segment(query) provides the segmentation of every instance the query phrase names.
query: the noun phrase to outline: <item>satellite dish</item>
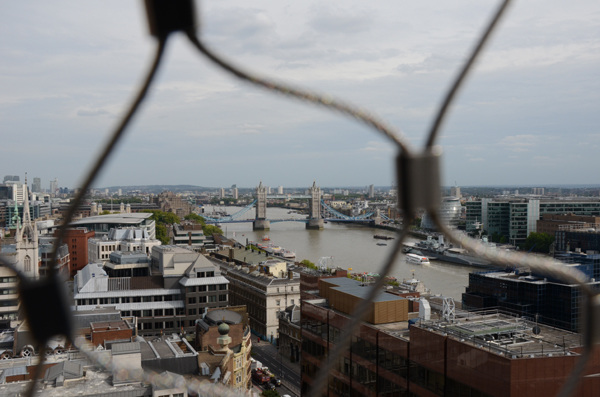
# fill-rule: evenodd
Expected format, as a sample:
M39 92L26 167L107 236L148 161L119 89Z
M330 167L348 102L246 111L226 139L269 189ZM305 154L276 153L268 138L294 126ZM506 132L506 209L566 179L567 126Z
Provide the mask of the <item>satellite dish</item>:
M541 331L540 327L536 325L535 325L532 330L532 331L535 335L539 335Z

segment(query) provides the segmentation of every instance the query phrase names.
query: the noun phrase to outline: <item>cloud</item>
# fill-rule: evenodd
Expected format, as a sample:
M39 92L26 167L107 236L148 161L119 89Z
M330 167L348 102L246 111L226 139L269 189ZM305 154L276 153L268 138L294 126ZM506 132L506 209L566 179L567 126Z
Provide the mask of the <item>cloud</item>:
M533 135L514 135L512 136L507 136L503 138L499 141L499 145L503 146L508 150L514 152L527 152L532 150L538 143L539 138Z
M370 141L366 143L366 146L362 147L360 150L365 152L380 153L383 155L390 155L396 151L396 147L388 142L374 141Z
M110 112L103 108L81 108L76 111L77 116L87 117L92 116L100 116L112 114Z

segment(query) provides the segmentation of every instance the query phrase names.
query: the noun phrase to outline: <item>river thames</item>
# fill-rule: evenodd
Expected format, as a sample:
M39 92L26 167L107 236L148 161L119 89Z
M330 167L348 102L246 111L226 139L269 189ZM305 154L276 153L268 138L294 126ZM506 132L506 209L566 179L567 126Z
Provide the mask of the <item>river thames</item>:
M226 235L244 244L248 241L261 242L264 236L268 236L273 244L280 246L296 253L296 261L307 259L317 264L321 257L330 257L333 266L349 269L353 272L368 272L379 273L385 259L389 256L395 240L379 240L372 236L377 235L396 236L394 232L360 225L328 222L323 230L306 230L303 222L281 222L271 223L271 231L252 231L252 222L247 223L225 223L220 226ZM404 254L400 253L390 274L398 279L411 278L414 270L415 277L423 282L432 293L452 297L458 302L468 283L468 274L479 269L447 263L442 261L431 261L430 265L418 265L406 263ZM297 213L281 208L267 208L268 219L282 219L286 218L305 219L306 215ZM240 211L240 207L217 207L230 214ZM243 215L241 219L254 219L254 208ZM209 217L214 207L205 206L205 212ZM376 245L386 242L386 246ZM410 238L409 241L417 241Z

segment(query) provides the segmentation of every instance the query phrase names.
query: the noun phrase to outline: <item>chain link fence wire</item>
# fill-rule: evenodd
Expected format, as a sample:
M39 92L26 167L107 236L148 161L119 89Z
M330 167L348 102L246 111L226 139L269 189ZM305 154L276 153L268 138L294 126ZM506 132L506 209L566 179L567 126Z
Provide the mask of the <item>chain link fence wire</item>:
M145 0L151 33L157 40L157 48L149 70L129 109L118 124L83 181L65 216L54 243L48 275L38 282L33 282L27 290L19 289L22 302L26 294L38 294L44 281L64 288L56 266L58 249L74 215L97 176L108 161L146 97L161 62L169 35L174 32L183 32L200 53L223 70L242 80L267 90L315 104L355 119L390 140L398 149L396 179L399 189L398 203L404 225L408 225L419 209L426 210L440 231L452 242L469 250L500 268L511 266L526 266L539 273L579 286L585 298L586 306L585 321L583 325L584 345L583 352L559 395L570 396L577 386L598 336L597 330L599 298L589 285L589 280L580 272L550 259L521 253L493 251L473 239L458 233L445 225L438 214L441 199L440 190L440 152L435 143L445 117L457 93L511 0L503 0L480 37L469 58L448 91L432 124L425 147L422 152L415 152L400 134L368 111L326 95L295 87L246 71L217 55L197 36L194 18L194 3L190 0L171 2L156 0ZM178 375L121 367L114 364L106 354L100 354L84 337L75 335L75 330L70 328L59 331L95 365L114 374L158 386L185 389L190 395L209 396L233 396L239 393L223 385L199 380L189 381ZM368 308L393 268L407 233L406 228L399 232L391 252L379 272L381 276L373 286L368 295L357 307L352 318L312 384L310 395L326 395L327 380L333 365L348 347ZM45 359L46 342L58 333L40 331L36 335L39 361L27 391L28 396L35 396ZM18 268L0 259L0 265L8 267L15 273L22 284L25 276ZM27 321L37 324L33 317L45 309L40 308L25 310ZM72 316L68 306L64 305L50 310L62 310L69 320Z

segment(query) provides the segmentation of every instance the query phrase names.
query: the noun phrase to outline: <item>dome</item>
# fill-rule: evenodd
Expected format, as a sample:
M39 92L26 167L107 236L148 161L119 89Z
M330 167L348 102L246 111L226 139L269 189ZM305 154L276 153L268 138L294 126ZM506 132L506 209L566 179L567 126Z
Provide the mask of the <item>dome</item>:
M220 335L226 335L228 334L230 329L229 325L223 322L218 327L218 331Z

